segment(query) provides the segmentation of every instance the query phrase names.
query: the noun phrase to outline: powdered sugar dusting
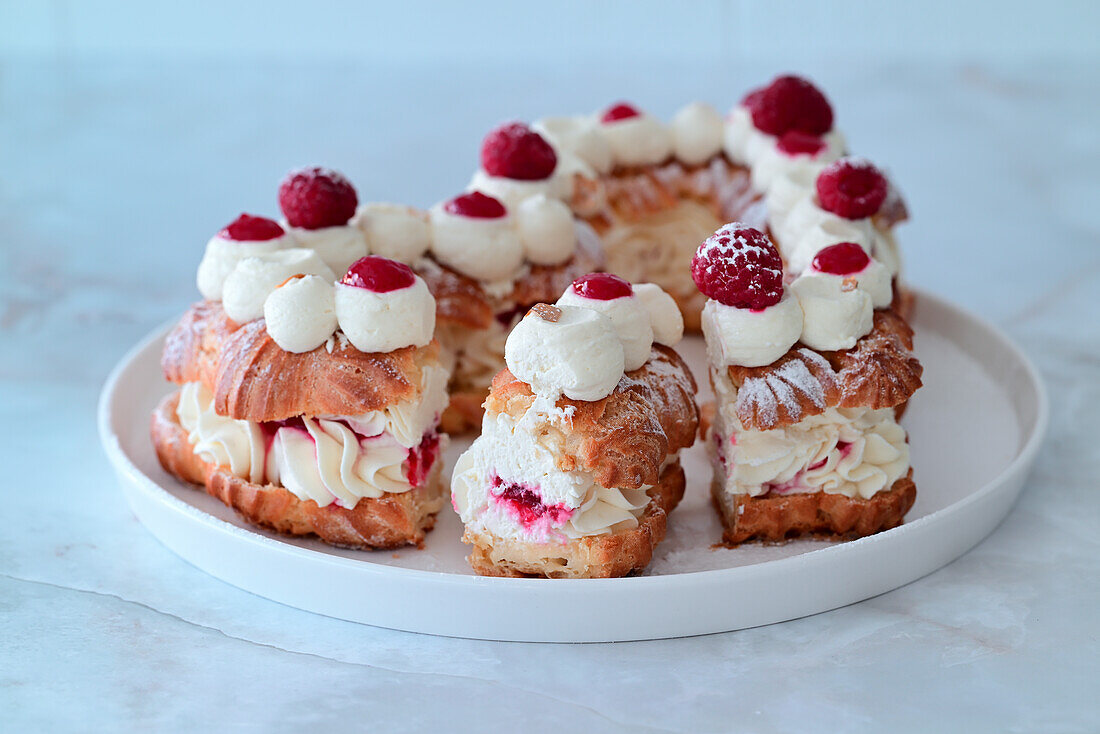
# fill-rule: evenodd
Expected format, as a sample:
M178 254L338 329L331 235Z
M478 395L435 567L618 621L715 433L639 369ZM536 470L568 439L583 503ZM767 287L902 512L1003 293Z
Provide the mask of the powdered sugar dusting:
M805 362L795 359L786 363L777 371L776 376L796 390L806 396L817 408L822 409L826 407L825 391L819 380L810 372Z

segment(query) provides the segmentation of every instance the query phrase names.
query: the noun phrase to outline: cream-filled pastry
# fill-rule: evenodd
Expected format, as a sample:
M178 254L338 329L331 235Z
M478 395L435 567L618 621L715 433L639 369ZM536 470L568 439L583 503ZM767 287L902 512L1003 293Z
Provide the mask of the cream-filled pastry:
M889 274L856 243L840 243L824 248L789 287L784 285L782 257L766 235L739 222L721 228L699 248L692 265L693 278L708 300L703 314L709 373L718 406L706 438L714 472L712 494L723 521L725 542L736 544L749 540L780 541L806 534L843 538L872 534L899 524L915 499L906 433L897 423L897 414L920 385L921 365L912 355L912 332L898 315L884 306L889 306Z
M447 405L448 372L432 334L436 306L424 282L405 264L369 255L352 263L338 284L332 271L313 249L291 248L242 258L225 280L223 301L205 300L193 306L167 338L161 363L167 378L181 387L159 405L153 416L152 437L163 468L180 478L200 485L255 525L294 535L315 535L335 545L368 549L421 543L447 496L441 477L441 416Z
M565 578L618 576L644 569L664 534L666 517L683 496L684 478L677 453L692 444L699 417L693 398L696 386L688 368L670 346L654 343L654 322L660 322L661 337L668 340L676 329L669 321L669 303L651 292L643 301L628 283L612 275L590 274L570 285L556 305L538 304L514 327L506 342L507 368L495 377L487 402L481 435L458 460L452 479L452 501L466 528L463 540L473 547L469 560L475 571L484 575ZM639 361L633 354L644 342L647 355Z

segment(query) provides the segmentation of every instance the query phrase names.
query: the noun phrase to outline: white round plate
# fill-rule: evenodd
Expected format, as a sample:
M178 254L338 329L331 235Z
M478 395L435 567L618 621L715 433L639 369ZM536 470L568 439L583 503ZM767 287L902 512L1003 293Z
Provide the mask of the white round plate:
M172 388L162 378L158 362L167 327L158 330L125 356L105 384L99 406L100 436L135 514L159 540L187 561L232 585L286 604L325 615L378 626L441 635L499 640L577 642L665 638L726 631L783 621L847 605L904 585L950 562L979 542L1003 520L1019 494L1045 434L1049 406L1039 377L1024 355L994 327L935 297L920 292L914 324L925 383L902 420L910 435L918 496L904 526L852 542L797 541L782 545L715 548L722 531L709 501L709 467L700 444L684 453L688 494L670 518L669 533L643 576L582 581L475 577L466 564L460 521L445 507L424 548L369 552L334 549L317 541L282 537L248 526L217 500L165 473L158 464L148 436L149 416L157 401ZM688 338L681 349L699 378L706 382L701 339ZM448 470L468 441L455 441L445 454ZM701 384L700 400L710 399L710 392Z

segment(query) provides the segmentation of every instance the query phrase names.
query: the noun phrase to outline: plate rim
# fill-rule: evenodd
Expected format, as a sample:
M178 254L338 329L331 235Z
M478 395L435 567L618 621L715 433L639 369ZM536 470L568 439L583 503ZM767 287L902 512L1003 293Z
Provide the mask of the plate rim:
M172 510L195 522L228 536L235 542L246 542L270 551L349 569L357 573L422 583L501 588L516 591L528 588L546 589L547 582L564 589L584 588L589 591L628 588L637 589L656 584L673 589L677 586L721 581L723 576L741 576L776 571L791 565L819 562L861 551L864 547L888 542L892 538L919 533L948 514L956 514L995 491L1014 475L1029 468L1045 438L1049 423L1049 397L1039 371L1021 348L997 325L941 297L920 289L910 288L916 297L917 308L926 303L969 319L987 332L1016 357L1035 393L1036 405L1034 425L1014 458L981 487L963 498L924 516L884 532L847 542L833 544L792 556L739 566L646 576L600 579L568 579L500 578L393 566L364 559L348 558L290 544L248 528L236 526L176 497L138 467L122 447L120 438L112 428L114 399L122 376L137 358L151 343L163 338L179 317L173 318L159 325L126 351L110 372L100 392L97 408L97 423L100 442L115 471L128 477L139 488ZM210 575L220 578L217 574L201 569Z

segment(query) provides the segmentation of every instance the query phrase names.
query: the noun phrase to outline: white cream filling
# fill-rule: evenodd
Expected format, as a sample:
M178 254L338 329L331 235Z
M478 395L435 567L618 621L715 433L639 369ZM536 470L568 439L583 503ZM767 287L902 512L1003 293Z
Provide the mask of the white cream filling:
M431 364L422 370L420 399L404 401L363 415L303 417L302 426L279 427L267 448L261 427L255 423L223 417L214 412L212 393L201 383L187 383L182 387L177 415L196 453L207 462L228 468L232 474L254 483L282 485L301 500L314 500L322 507L335 502L344 507L353 508L360 498L377 498L386 493L402 493L411 489L405 470L409 454L434 429L446 404L446 370Z
M508 414L485 415L482 434L457 461L452 478L452 503L468 529L477 532L488 532L498 537L533 542L565 542L569 539L606 534L635 527L649 502L648 487L632 490L605 488L596 484L590 473L581 470L563 471L557 467L561 435L556 429L546 430L537 418L532 420L533 407L518 425ZM512 504L498 496L507 485L518 485L537 494L545 509L542 515L524 517ZM494 487L494 477L498 479L498 486Z
M258 425L244 420L238 420L219 415L213 410L213 394L202 382L195 382L182 385L176 412L180 424L188 433L188 439L195 453L208 463L229 468L232 474L258 484L264 480L265 448L264 436Z
M808 417L789 427L764 431L744 429L736 413L737 391L724 371L711 370L720 411L708 441L708 447L717 476L722 477L727 493L759 496L770 491L779 494L823 492L867 499L889 488L908 471L910 454L905 432L897 423L893 409L829 408L819 415Z

